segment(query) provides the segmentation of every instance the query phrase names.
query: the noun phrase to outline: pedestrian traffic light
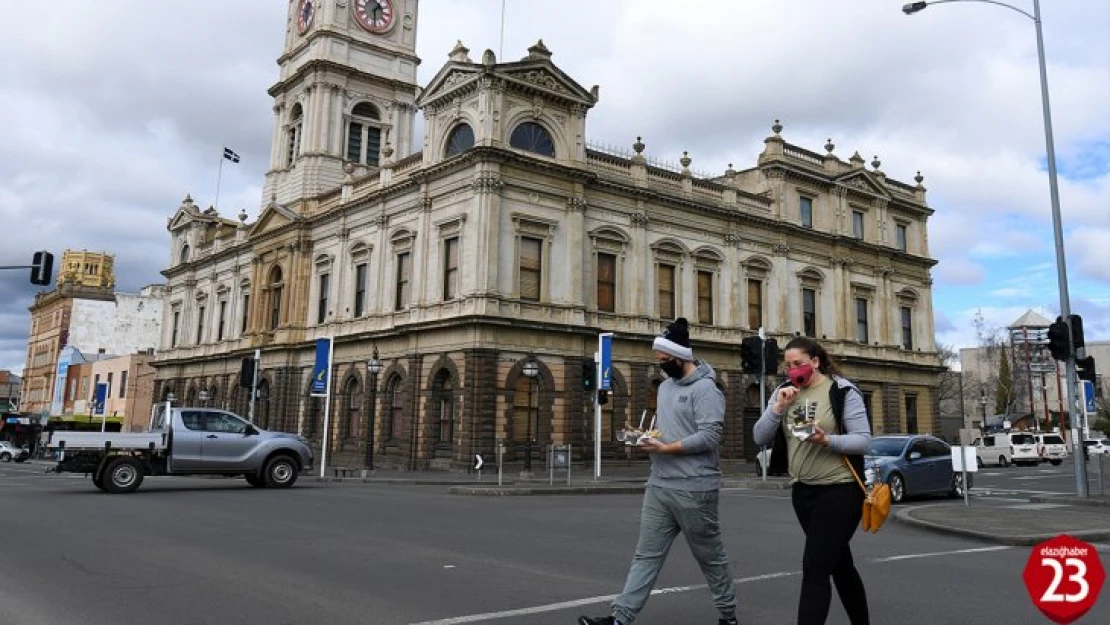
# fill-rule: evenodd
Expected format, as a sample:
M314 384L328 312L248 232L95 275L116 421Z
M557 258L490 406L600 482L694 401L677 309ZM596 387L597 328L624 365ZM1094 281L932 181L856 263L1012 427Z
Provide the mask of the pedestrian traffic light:
M53 256L50 252L44 251L39 251L34 253L30 276L30 283L37 285L49 285L52 277Z
M592 360L583 361L582 380L583 388L588 391L593 391L596 384L596 363Z
M1082 359L1077 359L1076 363L1077 369L1078 379L1091 381L1094 385L1096 381L1096 373L1095 360L1093 356L1088 356Z
M1066 323L1062 318L1058 316L1055 322L1050 325L1047 332L1049 343L1049 349L1052 356L1055 360L1062 361L1066 361L1071 353L1069 329Z
M751 336L742 339L741 346L741 351L742 369L744 373L753 374L757 374L761 371L762 365L762 352L761 354L763 340L757 336Z
M597 401L599 405L604 405L608 403L608 396L609 392L604 390L598 390L598 396Z
M764 341L764 373L768 375L774 375L777 373L780 354L776 339L770 338Z

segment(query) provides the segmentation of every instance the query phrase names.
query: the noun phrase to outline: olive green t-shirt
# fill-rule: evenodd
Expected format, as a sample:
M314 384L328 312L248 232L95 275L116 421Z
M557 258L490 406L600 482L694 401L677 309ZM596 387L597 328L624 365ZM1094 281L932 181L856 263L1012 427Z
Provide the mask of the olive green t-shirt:
M844 462L843 455L821 445L801 441L790 430L796 420L803 420L807 417L812 418L827 435L834 435L838 433L835 417L830 404L829 396L831 385L835 382L828 376L818 384L802 389L781 419L787 443L790 476L796 481L814 485L821 485L855 481Z

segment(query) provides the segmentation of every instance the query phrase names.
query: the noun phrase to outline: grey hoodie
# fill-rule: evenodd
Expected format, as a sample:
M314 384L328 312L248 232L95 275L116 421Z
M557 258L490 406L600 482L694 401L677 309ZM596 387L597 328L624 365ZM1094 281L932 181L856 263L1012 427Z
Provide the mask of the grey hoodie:
M665 443L681 441L682 452L678 454L650 454L652 466L648 484L659 487L692 491L716 490L720 488L719 445L722 436L725 407L724 395L715 384L715 371L707 364L701 361L693 373L680 380L666 379L658 388L656 428L662 432L660 439Z

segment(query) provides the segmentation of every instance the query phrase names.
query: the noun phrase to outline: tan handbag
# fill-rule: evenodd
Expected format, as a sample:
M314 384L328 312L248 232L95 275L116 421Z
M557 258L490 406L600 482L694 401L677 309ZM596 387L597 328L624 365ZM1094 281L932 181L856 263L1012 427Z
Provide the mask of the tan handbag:
M883 483L874 484L869 488L862 481L847 457L843 457L845 463L861 488L865 495L862 514L861 525L865 532L877 533L889 515L892 501L889 484Z

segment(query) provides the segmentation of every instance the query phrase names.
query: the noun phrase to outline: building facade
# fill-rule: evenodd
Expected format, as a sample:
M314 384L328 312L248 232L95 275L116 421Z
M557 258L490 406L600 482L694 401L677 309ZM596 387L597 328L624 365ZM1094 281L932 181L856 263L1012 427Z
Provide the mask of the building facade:
M169 221L171 245L155 394L194 404L205 390L209 404L247 414L249 393L238 385L241 361L259 350L262 360L255 420L263 427L296 431L324 444L335 464L365 466L372 448L375 466L459 469L505 440L507 462L520 462L526 445L569 444L591 456L594 436L592 397L582 386L583 367L596 351L598 332L614 332L613 391L602 412L603 455L625 457L613 432L653 407L660 374L652 363L650 340L677 316L689 318L694 352L716 368L729 405L723 455L738 459L755 453L748 434L758 410L758 379L740 372L739 342L762 327L781 344L802 333L823 341L864 391L878 432L935 431L938 366L934 336L925 188L888 179L876 158L869 170L858 153L844 161L830 142L820 154L788 143L777 120L751 168L695 176L688 153L675 170L656 165L640 138L626 151L592 149L585 138L586 116L599 100L599 88L585 88L558 68L541 40L522 59L500 63L488 49L476 62L460 42L428 86L415 85L417 1L403 0L387 18L368 20L353 3L321 2L307 15L290 3L289 29L274 98L274 141L262 212L255 222L227 219L186 199ZM316 338L335 338L330 433L323 433L323 399L309 396ZM420 152L412 134L416 112L423 113L425 133ZM376 352L384 365L379 375L369 374L366 361ZM537 377L523 374L528 361L537 363Z
M86 356L129 354L154 349L160 340L162 317L162 288L160 284L145 287L136 294L115 292L114 259L110 254L66 250L63 255L55 289L37 294L30 309L31 323L27 359L24 370L24 394L21 410L35 415L59 415L63 413L64 395L69 365L83 362Z

